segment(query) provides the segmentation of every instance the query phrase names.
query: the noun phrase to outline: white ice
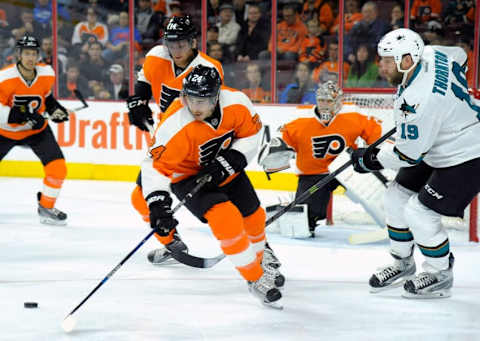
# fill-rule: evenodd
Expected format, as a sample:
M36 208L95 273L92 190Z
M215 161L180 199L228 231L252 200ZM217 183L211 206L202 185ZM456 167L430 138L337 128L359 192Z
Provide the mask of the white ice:
M467 242L467 234L456 232L452 239L452 249L456 257L454 286L451 298L435 300L408 300L401 297L401 289L375 295L368 293L367 280L375 269L390 262L386 242L357 246L348 245L347 238L351 233L376 228L372 226L350 226L318 227L316 239L304 240L287 239L275 234L268 234L270 243L283 263L282 269L287 278L283 301L284 311L278 311L264 307L248 293L246 285L227 259L210 269L194 269L181 265L153 266L146 261L146 254L160 245L153 237L131 257L74 315L77 320L76 328L68 335L61 328L61 322L150 231L130 205L129 198L133 183L88 181L66 181L57 206L69 214L69 222L67 227L44 226L37 221L35 192L41 188L41 179L0 178L0 340L47 340L136 340L350 340L415 340L456 341L480 339L480 269L479 245ZM194 255L215 256L221 251L208 229L182 208L177 214L180 224L179 230ZM276 201L277 193L260 191L262 203ZM27 301L39 302L38 309L25 309L22 304ZM421 266L421 256L416 252L417 265Z

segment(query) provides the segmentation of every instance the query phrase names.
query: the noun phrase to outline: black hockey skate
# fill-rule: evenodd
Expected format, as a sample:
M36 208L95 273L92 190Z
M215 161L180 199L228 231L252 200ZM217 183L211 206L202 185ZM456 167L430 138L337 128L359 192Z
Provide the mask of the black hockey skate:
M273 251L266 242L262 262L262 268L267 270L267 271L271 272L274 277L274 283L277 288L282 288L285 282L285 278L283 274L280 273L279 269L281 265L280 261L278 259L275 255Z
M275 284L275 278L274 273L264 269L264 273L258 280L253 282L249 281L247 282L249 291L262 302L262 304L268 307L281 310L284 307L277 302L281 299L282 295L280 291Z
M423 272L419 274L414 278L406 281L404 285L405 292L401 295L406 298L422 299L437 298L446 298L451 296L450 290L453 285L453 273L454 257L452 253L450 253L449 260L449 265L448 269L439 271L434 269L428 265L424 265L424 267L431 268L431 272Z
M414 275L416 271L416 267L415 262L413 256L413 247L411 255L405 258L402 258L392 252L391 254L395 260L393 265L388 266L381 268L375 273L371 277L369 281L370 291L371 293L375 293L394 288L401 286L408 278Z
M38 209L37 210L40 220L41 224L54 225L67 225L67 214L61 211L56 208L45 208L40 204L41 192L37 192Z
M153 250L148 253L147 258L149 262L155 265L160 265L179 264L179 262L173 258L170 250L183 252L188 253L188 248L185 243L181 240L180 236L175 232L173 236L174 239L165 247Z

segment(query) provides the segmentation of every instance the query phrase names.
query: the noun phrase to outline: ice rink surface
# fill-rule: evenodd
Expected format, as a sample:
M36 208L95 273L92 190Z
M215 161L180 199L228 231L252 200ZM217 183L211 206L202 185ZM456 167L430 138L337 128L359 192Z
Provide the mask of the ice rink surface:
M174 340L296 340L374 340L471 341L480 339L480 246L468 242L466 233L453 232L451 241L456 260L454 269L455 281L451 298L435 300L408 300L401 297L401 288L375 295L368 293L367 280L376 268L391 262L386 241L368 245L349 246L347 239L351 233L377 229L373 226L350 226L318 227L316 239L294 240L268 233L270 243L283 264L282 269L287 279L283 300L284 310L278 311L264 307L248 293L247 286L227 259L210 269L193 269L182 265L152 266L146 259L147 253L160 245L153 237L74 314L78 322L73 333L65 334L60 325L64 318L150 231L130 205L129 198L134 184L122 182L66 181L57 206L69 215L69 224L65 227L44 226L38 222L35 193L41 188L41 179L0 178L0 341L107 340L111 341ZM193 255L214 256L221 252L208 228L183 209L178 212L179 230ZM275 202L278 194L260 190L262 204ZM27 301L39 302L38 309L25 309L22 304ZM423 260L416 250L417 269Z

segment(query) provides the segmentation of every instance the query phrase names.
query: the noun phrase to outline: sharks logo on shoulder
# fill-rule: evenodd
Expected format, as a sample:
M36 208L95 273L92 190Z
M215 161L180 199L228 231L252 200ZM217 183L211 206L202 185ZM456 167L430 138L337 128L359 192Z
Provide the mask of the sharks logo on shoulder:
M405 101L407 100L403 99L403 103L401 104L400 109L403 113L406 116L410 114L415 114L419 106L419 104L414 105L410 105Z

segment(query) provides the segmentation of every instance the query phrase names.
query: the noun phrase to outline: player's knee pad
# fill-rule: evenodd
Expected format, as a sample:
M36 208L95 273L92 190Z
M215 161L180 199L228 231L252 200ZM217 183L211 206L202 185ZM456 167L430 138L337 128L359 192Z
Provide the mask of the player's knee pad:
M219 240L228 240L238 236L244 232L244 223L242 215L235 205L229 201L226 201L212 206L204 215L210 226L215 237Z
M407 203L409 199L414 192L407 189L397 183L394 181L389 184L384 197L384 203L385 217L387 225L392 226L398 228L406 228L409 226L405 220L404 210Z
M64 159L57 159L50 162L44 166L45 177L44 182L47 185L54 188L60 188L62 185L65 178L67 174L67 170L66 163Z
M421 203L418 199L418 195L416 194L411 196L411 197L408 201L404 211L405 220L414 236L416 243L427 246L436 246L445 241L448 237L446 232L442 226L441 219L441 215L430 209Z
M265 226L266 214L264 209L260 205L256 211L252 214L244 218L244 227L253 248L257 254L262 253L264 249L265 245Z

